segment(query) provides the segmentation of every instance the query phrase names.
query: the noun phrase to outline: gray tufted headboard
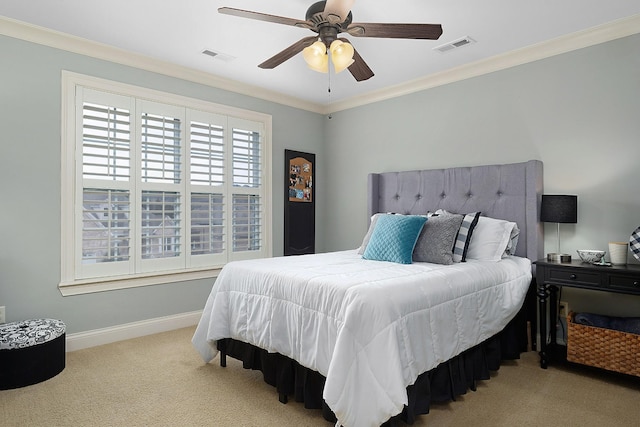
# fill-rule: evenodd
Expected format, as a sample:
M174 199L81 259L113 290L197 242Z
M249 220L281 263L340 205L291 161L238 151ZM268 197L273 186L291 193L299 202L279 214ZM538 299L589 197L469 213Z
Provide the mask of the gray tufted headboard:
M441 208L452 212L463 213L481 211L482 215L516 222L521 231L515 254L535 261L543 257L543 241L542 226L539 220L539 209L543 186L543 172L542 162L535 159L521 163L413 171L369 174L368 181L368 211L369 217L378 212L392 212L406 214L424 214Z

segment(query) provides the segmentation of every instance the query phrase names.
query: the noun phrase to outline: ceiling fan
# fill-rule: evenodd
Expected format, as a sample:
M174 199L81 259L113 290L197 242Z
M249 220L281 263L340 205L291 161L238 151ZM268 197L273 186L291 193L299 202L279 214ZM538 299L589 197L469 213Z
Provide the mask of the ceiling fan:
M354 37L416 39L426 39L437 40L443 32L440 24L378 23L353 23L350 9L356 0L327 0L316 2L309 7L304 21L256 12L226 7L218 8L219 13L308 29L318 34L300 40L258 65L262 69L272 69L301 52L310 68L323 72L328 72L328 49L331 53L333 62L337 73L347 68L357 81L364 81L374 76L373 72L347 39L337 35L345 32Z

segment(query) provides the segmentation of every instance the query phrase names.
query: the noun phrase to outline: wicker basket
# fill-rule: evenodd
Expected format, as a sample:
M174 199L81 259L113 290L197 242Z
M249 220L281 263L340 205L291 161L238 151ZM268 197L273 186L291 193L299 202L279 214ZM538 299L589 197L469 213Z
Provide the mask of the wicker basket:
M567 360L573 362L640 377L640 335L633 334L614 330L595 327L574 323L574 313L570 312L567 321Z

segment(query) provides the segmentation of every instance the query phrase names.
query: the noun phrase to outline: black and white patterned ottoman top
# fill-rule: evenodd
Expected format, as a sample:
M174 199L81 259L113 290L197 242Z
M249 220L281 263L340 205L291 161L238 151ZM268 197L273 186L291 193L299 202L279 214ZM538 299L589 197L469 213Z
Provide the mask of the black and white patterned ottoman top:
M29 320L8 323L0 326L0 350L8 350L29 347L47 342L55 339L64 334L66 330L66 326L62 321L53 319L31 319Z

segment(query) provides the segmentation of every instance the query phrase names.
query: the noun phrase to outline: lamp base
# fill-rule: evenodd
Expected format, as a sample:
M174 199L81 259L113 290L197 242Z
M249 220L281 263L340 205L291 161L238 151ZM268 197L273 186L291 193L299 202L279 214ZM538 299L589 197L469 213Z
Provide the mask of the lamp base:
M566 263L570 263L571 261L571 255L567 254L557 253L548 253L547 256L547 261L549 262Z

